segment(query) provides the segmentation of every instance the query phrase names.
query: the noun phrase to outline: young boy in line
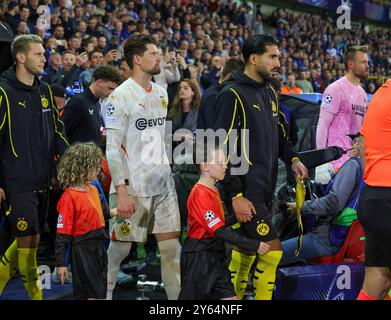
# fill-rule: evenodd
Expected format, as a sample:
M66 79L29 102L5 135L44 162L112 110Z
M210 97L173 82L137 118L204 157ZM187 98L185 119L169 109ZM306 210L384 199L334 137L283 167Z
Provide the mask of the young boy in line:
M181 270L181 291L178 299L185 300L212 299L237 300L228 265L224 242L240 247L249 252L256 252L260 255L267 254L270 250L269 244L243 237L234 232L232 227L226 225L222 203L217 189L215 185L217 181L223 180L227 169L226 160L223 150L218 145L208 146L195 143L193 158L194 163L198 165L200 173L200 178L191 191L187 204L188 208L188 220L189 230L182 249Z

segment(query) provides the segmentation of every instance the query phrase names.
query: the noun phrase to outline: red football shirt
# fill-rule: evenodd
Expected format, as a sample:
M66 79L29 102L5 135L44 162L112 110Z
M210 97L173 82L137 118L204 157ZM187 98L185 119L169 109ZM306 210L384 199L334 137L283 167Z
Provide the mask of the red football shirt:
M197 183L193 188L189 196L187 204L188 210L188 220L189 230L186 237L199 239L206 238L215 238L214 232L221 227L225 225L224 213L220 197L218 192L204 185Z
M89 185L88 186L86 191L80 191L72 189L66 188L58 203L57 208L59 213L57 225L57 233L65 234L73 236L79 236L100 228L105 226L104 218L98 191L95 186Z

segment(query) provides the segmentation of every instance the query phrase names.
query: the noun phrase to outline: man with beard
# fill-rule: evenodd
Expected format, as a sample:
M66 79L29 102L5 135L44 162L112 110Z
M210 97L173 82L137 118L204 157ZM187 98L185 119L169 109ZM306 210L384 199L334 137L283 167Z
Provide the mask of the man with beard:
M45 224L50 183L55 167L54 159L65 150L68 144L62 133L63 125L59 118L58 111L54 101L52 92L48 84L39 80L38 76L42 74L45 62L44 50L41 38L36 35L23 35L15 38L11 47L12 56L15 64L2 74L0 82L0 200L7 200L7 217L12 228L12 232L16 239L1 258L0 271L0 296L9 279L18 271L31 300L42 300L42 291L37 281L39 276L37 265L36 254L40 236Z
M348 135L352 132L358 132L362 125L367 108L367 94L361 86L360 81L366 80L369 74L368 49L366 46L352 46L347 49L344 56L345 67L347 71L345 76L329 85L325 90L323 96L317 128L316 139L317 149L324 148L331 146L338 146L344 149L351 148L351 141ZM350 157L346 154L339 159L321 166L316 169L316 181L326 185L331 177Z
M217 97L214 130L223 128L228 133L225 141L229 146L229 153L231 170L223 182L224 194L230 201L237 220L240 224L233 225L234 229L242 235L268 243L272 251L259 257L253 278L254 298L258 300L265 299L271 299L273 291L277 267L282 255L281 246L275 229L272 224L272 201L277 179L278 159L280 157L291 166L298 179L303 179L307 177L307 170L294 151L285 130L286 122L279 107L279 84L275 81L275 76L280 65L279 58L278 42L274 37L266 35L256 35L251 37L244 43L242 52L245 63L244 71L234 72L232 76L232 82L226 85ZM246 288L250 269L256 257L255 252L245 252L234 246L231 262L229 267L237 296L241 299ZM241 163L235 165L233 159L237 158L235 154L240 154ZM243 163L247 164L248 170L243 170Z
M106 153L115 192L110 198L110 206L117 208L118 216L114 219L110 232L111 240L108 252L108 284L107 299L111 299L121 261L128 255L132 242L146 242L148 232L154 234L158 243L161 257L161 275L167 295L170 300L177 299L180 291L180 271L179 262L181 247L179 240L180 232L180 218L177 197L169 163L165 150L164 141L168 98L166 90L151 81L153 76L160 73L160 64L161 56L157 48L155 39L150 36L136 36L129 39L124 46L125 59L132 72L130 78L123 82L108 98L106 102L106 132L107 136Z

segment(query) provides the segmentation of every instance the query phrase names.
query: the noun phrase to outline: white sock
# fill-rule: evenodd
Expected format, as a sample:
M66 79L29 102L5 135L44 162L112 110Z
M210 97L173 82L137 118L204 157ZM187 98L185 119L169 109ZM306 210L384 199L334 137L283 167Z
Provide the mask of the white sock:
M177 300L180 292L180 258L181 246L179 240L177 238L157 242L160 250L161 264L161 273L162 279L167 296L169 300Z
M132 242L127 242L111 241L107 252L108 258L108 262L107 285L107 293L106 300L112 300L112 296L114 288L115 288L117 275L119 271L121 261L128 255L132 244Z

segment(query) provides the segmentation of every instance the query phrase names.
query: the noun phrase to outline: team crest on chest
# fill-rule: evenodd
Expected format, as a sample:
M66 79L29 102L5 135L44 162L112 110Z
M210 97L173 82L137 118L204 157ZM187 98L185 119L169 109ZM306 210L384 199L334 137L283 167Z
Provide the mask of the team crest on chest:
M41 96L41 103L43 107L43 108L47 108L49 106L49 102L47 98L43 96Z
M163 97L165 96L160 96L162 103L163 106L166 110L168 106L168 104L165 98Z

